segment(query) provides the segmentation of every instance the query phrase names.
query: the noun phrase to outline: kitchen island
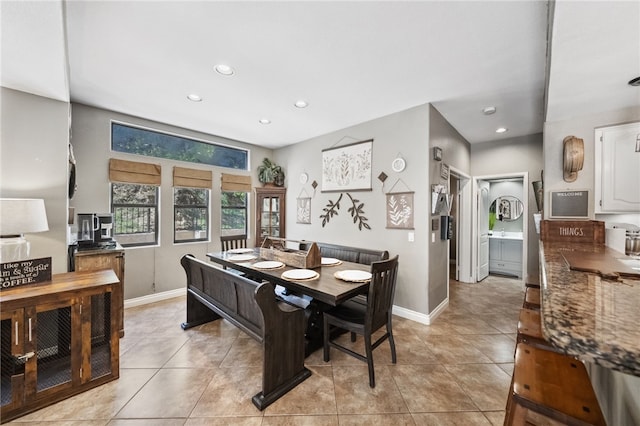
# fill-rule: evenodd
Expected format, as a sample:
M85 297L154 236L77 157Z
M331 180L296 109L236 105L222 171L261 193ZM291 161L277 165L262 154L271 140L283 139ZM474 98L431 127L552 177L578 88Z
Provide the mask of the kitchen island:
M640 271L633 268L632 259L601 244L583 242L541 241L540 246L542 331L545 338L561 350L582 360L586 365L603 411L610 425L640 425L640 300Z

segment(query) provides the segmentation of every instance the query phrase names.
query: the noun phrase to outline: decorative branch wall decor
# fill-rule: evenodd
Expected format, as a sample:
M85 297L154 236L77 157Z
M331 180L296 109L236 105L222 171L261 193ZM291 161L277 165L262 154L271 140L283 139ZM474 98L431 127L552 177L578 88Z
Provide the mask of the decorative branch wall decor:
M338 215L339 205L342 198L343 194L341 194L335 204L330 200L326 207L322 210L326 213L319 216L322 220L322 226L324 227L334 215Z
M372 190L372 146L373 140L369 140L338 147L326 149L322 151L322 192L335 192L348 190L352 191L357 190Z
M358 223L359 230L362 230L362 228L371 229L368 223L365 222L369 219L363 216L364 213L363 208L365 203L359 203L359 200L355 199L348 193L347 194L352 202L352 206L348 210L351 215L353 219L353 224Z
M386 207L387 215L386 228L391 229L414 229L414 192L404 192L400 193L386 193L387 198Z
M371 230L371 226L367 223L368 219L364 215L364 203L362 203L357 199L353 198L348 192L347 195L351 201L352 206L347 209L353 219L353 223L358 225L358 230L366 229ZM340 208L340 202L344 194L341 193L339 199L334 203L330 200L324 209L323 207L324 214L320 215L323 227L328 223L333 216L337 216Z

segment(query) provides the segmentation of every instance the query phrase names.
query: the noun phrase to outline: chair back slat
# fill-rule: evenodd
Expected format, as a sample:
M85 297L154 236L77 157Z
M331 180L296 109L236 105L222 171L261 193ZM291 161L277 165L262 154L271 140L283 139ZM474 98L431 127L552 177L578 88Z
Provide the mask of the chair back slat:
M371 270L372 276L369 290L366 316L365 321L365 328L373 332L387 323L388 317L391 313L395 291L398 268L398 257L397 254L394 258L386 260L371 263Z
M247 234L242 234L240 235L221 236L220 238L222 249L222 251L227 251L232 249L245 248L247 247Z

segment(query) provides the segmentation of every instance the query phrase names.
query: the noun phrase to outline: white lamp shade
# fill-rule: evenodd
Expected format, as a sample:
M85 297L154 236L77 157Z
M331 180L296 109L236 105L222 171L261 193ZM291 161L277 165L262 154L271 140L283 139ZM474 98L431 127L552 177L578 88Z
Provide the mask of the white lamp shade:
M16 199L2 198L0 201L0 236L20 235L22 234L49 231L45 206L43 199Z

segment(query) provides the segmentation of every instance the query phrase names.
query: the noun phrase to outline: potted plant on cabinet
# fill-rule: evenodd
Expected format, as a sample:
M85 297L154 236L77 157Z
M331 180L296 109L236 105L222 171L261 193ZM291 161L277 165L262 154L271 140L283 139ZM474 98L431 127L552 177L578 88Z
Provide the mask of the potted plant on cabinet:
M284 183L284 173L281 167L269 159L268 158L264 158L261 165L258 168L258 178L261 183L266 186L282 186Z

